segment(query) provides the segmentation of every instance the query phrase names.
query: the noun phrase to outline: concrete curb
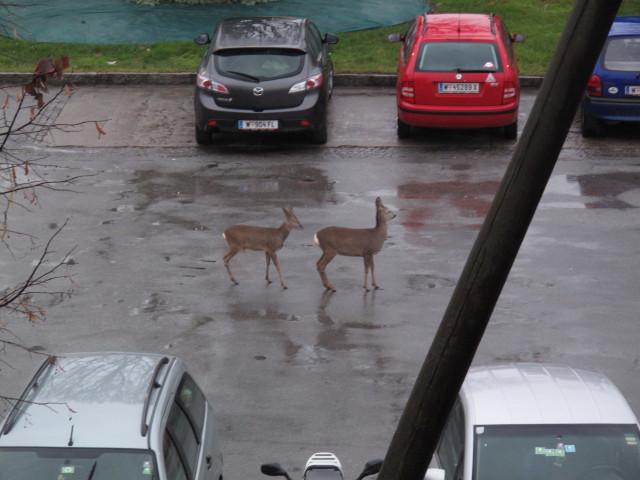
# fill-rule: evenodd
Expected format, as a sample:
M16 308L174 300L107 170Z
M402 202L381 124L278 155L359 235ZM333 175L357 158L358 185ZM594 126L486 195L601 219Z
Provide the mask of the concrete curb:
M106 73L90 72L88 73L74 73L66 75L66 78L72 80L75 85L158 85L195 85L196 73ZM334 78L334 86L367 87L395 87L396 74L336 74ZM0 86L19 85L30 81L31 73L9 73L0 73ZM521 86L525 88L538 88L542 81L542 77L532 76L520 76Z

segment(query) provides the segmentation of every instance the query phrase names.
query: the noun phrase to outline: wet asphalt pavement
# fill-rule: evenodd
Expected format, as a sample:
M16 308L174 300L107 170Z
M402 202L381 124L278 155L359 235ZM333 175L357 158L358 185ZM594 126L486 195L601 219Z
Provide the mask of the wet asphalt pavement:
M49 320L43 325L14 324L12 329L31 347L55 353L88 350L149 350L176 354L188 362L218 412L227 480L260 478L259 464L275 460L296 473L314 451L332 451L340 457L349 476L355 476L366 460L384 455L405 402L516 143L491 132L427 131L422 137L401 142L396 138L393 89L337 88L330 111L329 143L318 148L292 138L223 138L221 144L205 148L195 146L190 86L139 87L84 87L56 114L59 125L98 119L105 136L91 124L65 129L30 144L28 155L45 156L51 176L91 175L74 182L73 192L43 191L31 213L16 212L13 222L43 239L68 219L56 249L60 254L73 246L73 283L58 283L60 291L46 306ZM476 363L525 361L565 363L598 369L611 377L640 415L640 306L638 283L640 267L640 160L637 128L611 129L605 139L582 139L575 123L475 359ZM367 293L362 290L363 262L358 258L337 257L326 269L338 292L326 293L314 266L321 252L312 242L313 233L326 225L373 227L376 195L398 215L389 225L389 239L375 260L377 281L384 289ZM235 222L277 227L282 219L281 206L291 204L305 229L292 231L279 255L288 290L264 281L264 254L241 252L231 262L238 286L229 281L221 259L226 247L220 232ZM14 351L1 371L3 388L17 395L41 359ZM524 94L520 125L522 130L536 90ZM31 258L34 253L15 244L16 258ZM4 255L0 271L17 267Z

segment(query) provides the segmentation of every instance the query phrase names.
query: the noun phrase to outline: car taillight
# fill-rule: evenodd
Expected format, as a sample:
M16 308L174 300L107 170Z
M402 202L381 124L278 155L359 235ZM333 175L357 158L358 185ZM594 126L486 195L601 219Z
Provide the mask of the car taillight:
M593 75L589 78L586 89L587 95L592 96L602 96L602 81L598 75Z
M401 92L401 96L404 101L411 102L413 103L415 99L415 95L413 82L406 81L402 83Z
M304 81L295 84L290 88L289 93L296 93L307 90L318 88L322 85L323 80L323 76L321 73L314 76L308 78Z
M505 82L504 84L503 95L503 103L507 103L512 102L516 95L516 87L514 83L512 82Z
M210 79L210 78L202 74L197 74L197 87L206 90L221 93L228 94L229 92L227 88L223 85Z

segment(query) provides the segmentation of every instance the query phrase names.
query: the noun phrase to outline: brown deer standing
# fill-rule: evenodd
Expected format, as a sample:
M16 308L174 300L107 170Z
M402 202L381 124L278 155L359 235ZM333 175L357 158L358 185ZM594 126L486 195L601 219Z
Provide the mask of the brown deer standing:
M326 265L337 255L352 256L359 256L364 258L364 289L368 291L367 280L369 269L371 273L372 286L376 289L380 288L377 284L375 278L373 256L380 251L387 236L387 223L397 216L382 204L380 197L377 197L375 202L376 208L376 226L373 228L357 229L332 226L327 227L317 232L314 237L315 244L321 248L323 252L316 264L323 284L327 290L335 291L325 272Z
M292 207L282 207L285 217L281 226L277 228L261 227L245 225L235 225L228 228L223 232L223 236L229 245L229 247L224 257L224 264L226 268L230 279L234 284L238 284L230 269L229 262L238 252L246 250L264 251L266 258L266 271L265 278L267 282L271 283L269 276L270 259L272 260L276 268L282 288L286 289L287 287L282 277L279 262L276 253L276 251L281 249L292 228L303 228L293 211Z

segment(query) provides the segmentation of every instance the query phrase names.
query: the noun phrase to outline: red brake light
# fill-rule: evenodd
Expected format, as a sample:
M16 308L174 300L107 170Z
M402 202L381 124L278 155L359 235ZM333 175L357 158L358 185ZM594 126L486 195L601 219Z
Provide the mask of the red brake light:
M403 100L413 103L415 99L415 95L413 82L407 81L406 81L402 83L401 92L401 96Z
M512 82L505 82L504 84L503 95L503 103L507 103L512 102L515 98L517 93L515 84Z
M223 85L214 81L202 74L198 74L196 81L198 87L202 89L216 92L221 93L228 94L229 92L227 88Z
M589 79L587 85L586 92L587 90L587 95L592 96L602 96L602 82L599 76L593 74Z

